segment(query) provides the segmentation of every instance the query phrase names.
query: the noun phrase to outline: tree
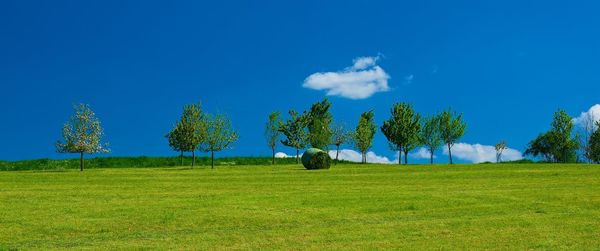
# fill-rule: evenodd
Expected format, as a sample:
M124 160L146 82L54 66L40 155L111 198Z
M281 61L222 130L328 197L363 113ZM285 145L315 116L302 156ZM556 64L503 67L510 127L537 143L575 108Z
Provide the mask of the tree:
M350 133L343 124L334 124L332 127L332 144L336 146L336 153L335 162L337 165L339 154L340 146L346 143L351 137Z
M524 153L526 155L531 155L535 157L541 156L545 161L550 162L555 162L555 158L552 154L552 137L550 133L544 133L539 135L533 140L529 142L527 148Z
M56 148L59 153L80 153L80 171L83 171L84 167L84 154L103 153L108 153L109 151L107 143L103 144L101 142L103 135L103 129L99 120L87 104L79 104L74 106L75 114L63 125L62 134L64 142L60 141L56 141Z
M228 117L222 114L218 114L214 116L207 115L203 119L206 126L205 133L206 137L199 147L202 151L211 153L211 168L214 168L214 153L222 150L229 149L234 142L238 140L238 133L234 130Z
M382 124L381 131L386 137L392 149L399 151L399 157L398 164L400 164L401 154L403 151L404 155L405 165L409 162L407 157L409 152L419 146L420 142L419 135L421 125L420 122L420 115L416 113L410 104L404 103L395 103L391 110L391 115L389 119Z
M305 114L299 114L293 110L289 111L290 118L284 123L280 121L279 130L286 138L280 142L284 145L296 149L296 163L299 164L299 150L305 148L307 144L308 138L308 134L306 129L307 123L307 119Z
M441 117L440 115L434 115L424 119L422 126L420 134L420 138L422 142L422 144L426 147L430 154L430 164L433 164L433 159L435 151L439 149L442 144L441 131L440 127Z
M599 120L596 118L592 112L589 112L584 114L580 121L580 125L581 127L579 131L579 135L581 135L580 139L580 143L582 155L583 158L588 161L588 163L593 161L591 157L592 152L590 143L591 141L591 136L596 130L596 124Z
M498 163L502 161L502 155L503 151L507 149L507 145L506 141L502 140L497 144L495 145L496 155L496 163Z
M529 143L525 153L526 155L541 156L547 161L552 162L565 163L577 161L577 150L579 147L579 140L577 136L573 136L573 131L574 125L571 117L563 110L559 110L554 113L553 121L549 131L540 135Z
M280 136L281 132L279 130L279 126L281 122L280 119L280 113L278 112L271 112L273 113L269 114L268 120L265 127L265 131L264 133L267 143L267 144L272 151L272 164L275 164L275 153L277 144L279 141Z
M206 138L206 126L203 113L201 109L201 103L196 104L184 105L182 115L180 119L174 127L166 136L172 149L181 153L180 158L180 163L182 160L183 152L192 152L192 167L195 166L195 151L198 147Z
M458 114L454 113L450 110L443 111L440 115L440 127L441 137L443 141L446 145L448 149L449 157L449 163L453 164L452 154L451 149L454 144L464 135L466 127L466 123L462 121L462 114Z
M182 123L177 123L171 131L165 136L168 140L169 146L175 151L180 152L180 165L183 165L183 155L185 147L184 144L183 131L183 127Z
M332 116L329 111L331 104L326 98L320 102L314 103L311 107L307 115L308 138L311 146L318 149L327 150L328 146L331 142L332 133L331 130L330 125L332 121Z
M374 115L373 111L369 111L361 114L359 120L358 124L353 135L353 140L356 147L361 153L362 157L361 163L367 163L367 158L366 154L368 150L372 147L372 143L374 136L376 132L377 126L374 122Z
M589 159L595 163L600 163L600 128L600 121L596 121L596 129L591 135L589 141Z

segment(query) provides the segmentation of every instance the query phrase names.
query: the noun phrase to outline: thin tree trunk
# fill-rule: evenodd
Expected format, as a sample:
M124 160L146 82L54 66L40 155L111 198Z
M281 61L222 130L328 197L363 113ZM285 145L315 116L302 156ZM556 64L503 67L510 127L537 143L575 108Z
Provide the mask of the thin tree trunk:
M433 157L434 155L433 150L430 149L430 164L433 164Z
M296 164L299 164L299 150L300 149L296 148L297 152L296 153Z
M398 155L399 153L398 158L398 164L401 165L402 155L402 151L400 150L398 150Z
M408 161L407 154L408 156L408 151L405 151L404 153L405 165L409 164L408 163Z
M338 161L339 161L338 156L339 158L339 149L340 145L336 145L336 155L335 162L336 166Z
M272 163L274 166L275 162L275 148L272 148Z
M195 151L192 151L192 167L196 166L195 165Z
M449 145L448 143L449 158L450 164L453 164L451 149L450 143Z
M214 169L214 151L211 151L211 169Z
M183 151L181 151L180 156L180 166L183 166Z
M80 152L80 171L83 171L84 169L84 163L83 152Z

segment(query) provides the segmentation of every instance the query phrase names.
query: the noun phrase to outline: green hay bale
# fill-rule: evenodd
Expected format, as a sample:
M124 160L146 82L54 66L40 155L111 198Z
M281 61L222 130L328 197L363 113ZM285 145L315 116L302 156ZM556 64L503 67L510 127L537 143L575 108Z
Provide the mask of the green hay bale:
M320 169L330 169L331 159L328 153L322 150L315 148L309 148L302 156L302 163L305 168L309 170Z

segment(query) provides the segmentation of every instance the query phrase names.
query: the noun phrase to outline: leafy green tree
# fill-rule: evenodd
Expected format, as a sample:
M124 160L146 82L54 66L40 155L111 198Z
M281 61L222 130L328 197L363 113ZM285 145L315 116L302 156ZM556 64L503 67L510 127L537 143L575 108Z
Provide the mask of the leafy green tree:
M600 128L600 121L599 121L597 122L596 123L596 128L592 134L590 135L589 144L589 159L595 163L600 163Z
M577 136L573 136L574 125L571 117L563 110L559 110L554 113L554 116L550 131L542 134L528 144L528 147L524 154L536 156L543 156L548 161L562 163L577 162L577 150L579 147L579 141Z
M108 144L102 144L101 142L103 135L103 129L99 120L87 104L79 104L74 106L75 114L63 125L62 134L64 142L60 141L55 142L56 148L59 153L80 153L80 171L83 171L84 167L84 154L103 153L109 153Z
M234 142L238 140L239 137L237 133L233 128L231 122L228 117L223 114L218 114L214 116L208 114L204 116L205 132L206 137L204 141L202 141L199 147L202 151L211 153L211 168L214 168L214 153L222 150L229 149Z
M367 163L367 155L366 157L367 152L372 146L372 142L378 126L374 122L374 112L372 111L361 113L358 124L353 134L353 141L356 148L361 152L362 158L361 163Z
M206 138L206 126L204 118L203 120L204 115L201 109L201 103L196 104L184 105L182 115L180 119L174 127L166 136L172 149L176 151L181 152L180 159L182 159L183 152L192 152L192 167L195 166L195 151L198 147Z
M290 118L284 123L280 121L279 130L286 138L280 142L284 145L296 149L296 163L299 163L299 150L307 147L308 141L307 123L307 119L305 114L299 114L293 110L289 111Z
M311 107L307 115L307 126L309 134L308 137L311 146L318 149L327 150L328 146L331 142L332 133L331 130L330 125L332 122L332 116L329 110L332 104L325 98L320 102L314 103Z
M344 144L349 140L351 139L351 134L346 127L342 124L334 124L332 127L332 144L336 146L336 154L335 161L336 165L339 160L339 156L340 146Z
M277 143L279 142L281 133L279 130L280 122L281 124L280 113L278 112L271 112L273 113L269 114L268 120L265 127L265 131L264 133L267 144L272 151L272 164L275 164L275 154Z
M420 145L419 133L421 128L420 119L420 115L416 113L410 104L404 103L395 103L391 110L391 115L389 119L382 124L381 131L386 137L392 149L399 151L399 158L398 163L399 165L402 153L404 153L405 164L408 164L408 153Z
M462 121L462 114L457 114L449 110L445 110L440 115L440 127L441 137L443 141L447 146L449 154L449 163L453 164L452 154L451 149L456 142L464 135L466 127L466 123Z
M556 162L553 153L552 155L553 141L551 133L544 133L539 135L533 140L529 142L527 148L524 153L526 155L531 155L535 157L541 156L545 161L550 162Z
M430 163L433 164L433 159L435 151L439 149L443 142L441 136L441 115L433 115L425 118L423 122L422 127L420 134L420 138L423 144L430 153Z
M183 127L182 123L177 123L171 131L165 136L168 140L169 146L175 151L180 152L180 165L183 165L183 155L185 147L184 142L183 131L184 127Z

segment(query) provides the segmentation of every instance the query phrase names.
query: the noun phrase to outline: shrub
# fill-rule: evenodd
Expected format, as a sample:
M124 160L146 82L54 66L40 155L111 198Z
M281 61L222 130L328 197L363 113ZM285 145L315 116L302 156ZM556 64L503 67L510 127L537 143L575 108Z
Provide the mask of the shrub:
M302 156L302 163L306 169L310 170L317 169L330 169L331 159L328 153L319 149L315 148L309 148Z

